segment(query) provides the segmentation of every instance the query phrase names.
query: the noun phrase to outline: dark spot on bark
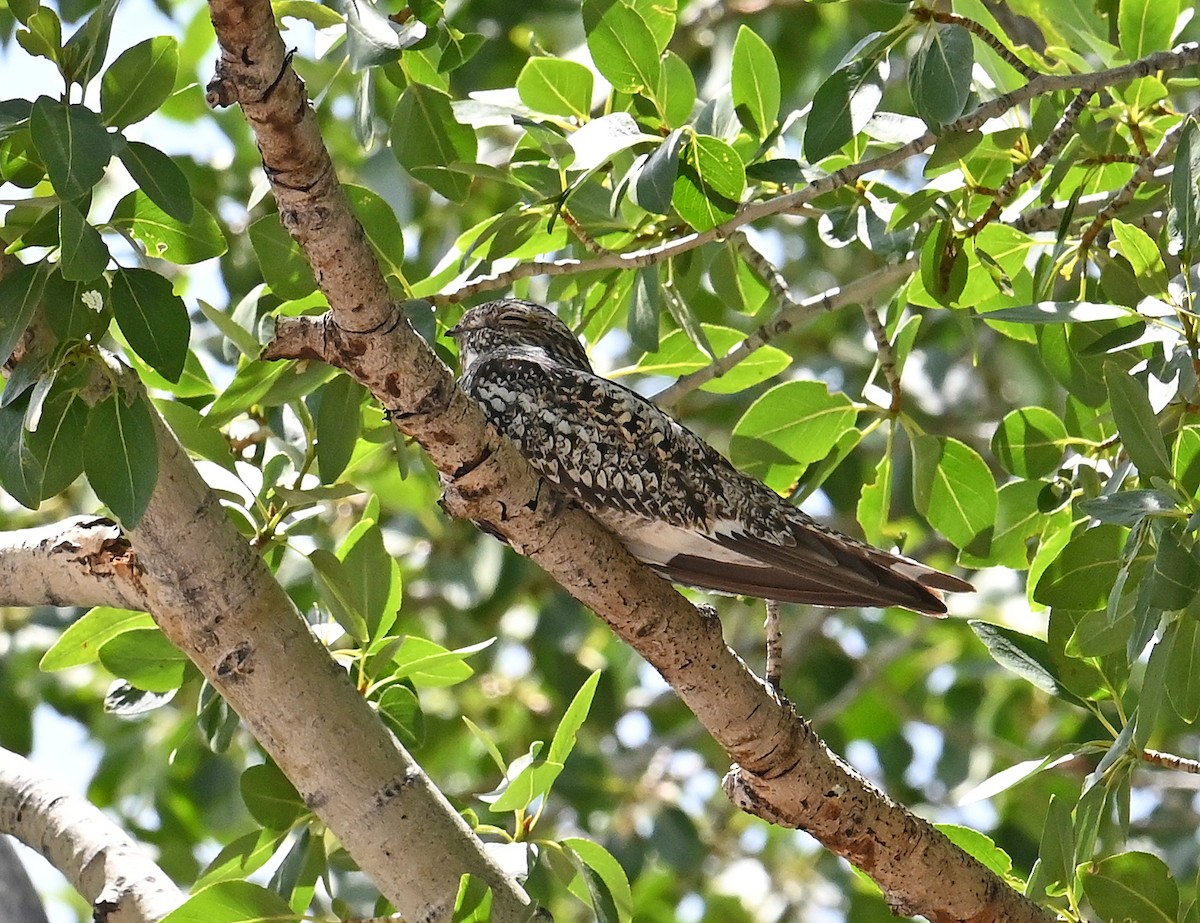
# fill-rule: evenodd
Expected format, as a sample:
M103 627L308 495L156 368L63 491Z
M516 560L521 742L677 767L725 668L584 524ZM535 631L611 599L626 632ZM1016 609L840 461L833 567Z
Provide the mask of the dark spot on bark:
M394 778L378 791L374 797L375 806L381 808L401 794L416 781L417 775L414 770L401 777Z
M493 449L489 446L485 446L482 452L475 458L465 463L457 469L456 469L451 478L456 480L463 477L470 473L483 464L493 455Z
M219 678L230 680L240 676L252 674L254 668L251 660L253 653L253 646L248 642L242 641L233 650L225 656L219 664L216 671Z

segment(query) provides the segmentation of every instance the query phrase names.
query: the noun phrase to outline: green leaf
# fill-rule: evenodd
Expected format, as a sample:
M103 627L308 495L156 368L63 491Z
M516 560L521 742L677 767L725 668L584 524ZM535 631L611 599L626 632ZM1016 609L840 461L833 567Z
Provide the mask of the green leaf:
M506 774L506 778L495 792L480 798L486 802L490 802L490 809L497 813L524 810L549 792L563 769L563 763L535 758L540 746L538 741L525 756L513 761Z
M739 157L731 146L717 138L705 135L696 135L685 148L674 190L672 203L683 218L698 231L708 230L733 216L737 209L745 186L745 170Z
M116 228L125 228L146 247L149 256L164 259L179 265L190 265L223 255L228 248L220 226L210 212L193 200L191 221L183 222L170 216L143 190L139 189L123 197L114 210L110 223ZM178 189L168 189L170 180L160 173L154 180L161 187L155 194L173 197L178 194ZM175 202L176 209L182 206Z
M33 318L39 304L46 281L46 275L39 264L19 265L0 279L0 365L8 360Z
M100 72L107 54L113 17L119 0L101 0L86 21L71 37L65 45L60 59L63 73L68 80L84 87Z
M317 284L310 265L301 252L299 246L282 225L277 214L269 213L253 221L249 228L250 240L264 278L274 294L285 300L299 300L317 290Z
M403 642L393 658L396 665L394 678L409 677L417 687L436 688L452 686L465 681L474 675L474 671L466 662L466 658L490 646L491 640L452 651L426 639L409 636Z
M1061 895L1072 882L1074 875L1074 847L1071 810L1068 800L1057 794L1052 794L1047 809L1038 852L1038 861L1030 877L1026 895L1034 900L1040 900L1049 895Z
M139 394L129 398L117 392L92 407L83 438L84 468L88 480L99 499L109 507L126 528L134 528L140 521L156 484L158 472L157 440L152 413L145 397Z
M145 195L167 215L184 225L190 224L195 214L195 208L188 179L172 158L156 148L139 142L130 141L118 151L118 157ZM149 220L144 212L141 220Z
M1011 857L987 835L971 828L949 823L938 823L933 825L954 844L978 860L1002 879L1010 876L1013 868Z
M1182 609L1188 606L1200 590L1200 563L1190 537L1183 534L1182 530L1168 529L1163 531L1159 539L1153 574L1154 583L1150 601L1154 607L1167 611Z
M1169 50L1179 13L1179 0L1121 0L1117 21L1121 48L1131 61L1155 52Z
M992 448L1001 464L1014 475L1023 478L1037 478L1054 472L1062 461L1067 435L1066 429L1060 417L1044 408L1034 406L1021 408L1011 411L1003 419L992 438Z
M58 64L62 58L62 23L55 11L48 7L40 6L24 21L28 29L16 31L17 42L32 55L45 58Z
M123 51L104 73L101 83L100 109L103 121L110 126L122 128L140 121L157 111L172 93L179 65L179 48L177 40L173 36L161 35L143 41Z
M154 628L156 624L148 613L99 606L91 609L65 629L40 660L38 667L46 673L95 662L98 658L100 649L106 642L127 631Z
M730 460L748 474L761 480L778 492L787 492L808 465L825 457L848 430L852 430L858 413L848 398L841 394L830 394L826 383L814 381L791 381L772 388L755 401L734 427L730 449Z
M287 902L277 894L251 882L238 880L228 880L218 882L193 894L178 907L162 919L159 923L263 923L298 919Z
M164 693L176 689L182 684L188 658L173 645L157 627L123 630L99 646L98 661L113 675L124 679L133 686L144 691Z
M342 563L334 554L325 549L317 548L309 554L309 560L313 567L318 589L330 613L346 633L360 646L365 646L369 639L366 619L358 605L355 589L350 577Z
M1043 691L1060 698L1074 700L1074 696L1061 686L1056 676L1050 651L1046 641L1002 626L971 619L968 624L988 649L989 654L1001 665Z
M575 746L577 734L587 718L602 671L597 670L592 672L574 696L558 726L547 753L547 760L564 764Z
M913 474L914 497L918 511L957 547L965 548L994 524L998 506L998 496L992 475L983 459L970 447L953 438L922 435L913 438L914 469Z
M450 923L490 923L492 917L493 891L481 878L468 874L463 874L461 878Z
M774 55L767 43L745 25L740 25L734 45L732 63L732 93L735 110L739 120L745 128L760 139L766 138L775 125L780 105L780 78Z
M406 88L396 109L391 128L391 147L397 160L412 176L448 198L463 203L470 190L471 180L467 175L447 169L454 164L474 163L476 159L476 134L471 128L456 121L448 96L430 87L414 84Z
M660 77L660 52L654 35L641 15L633 8L615 0L585 0L582 10L587 46L599 72L620 92L649 94L654 92Z
M22 395L0 407L0 444L5 445L5 451L0 454L0 484L17 502L30 509L37 509L42 497L42 468L31 446L32 436L25 427L25 419L30 401L29 395Z
M658 140L655 136L642 132L634 118L627 112L616 112L592 120L569 136L567 141L573 153L570 169L578 171L592 170L605 164L619 153L637 145Z
M187 353L190 331L187 309L182 299L174 293L170 281L155 272L141 269L118 269L113 273L111 295L114 316L125 338L138 355L167 380L177 383L182 374Z
M290 828L300 816L308 810L296 789L279 768L272 761L248 767L242 774L239 781L240 794L253 818L268 829L281 830Z
M516 82L516 87L523 103L533 110L544 113L585 119L591 111L593 91L593 74L585 65L561 58L533 57L527 60Z
M1135 920L1139 923L1176 923L1179 906L1178 888L1167 865L1158 857L1142 852L1126 852L1106 858L1087 867L1083 876L1084 893L1102 919L1109 921Z
M316 454L322 483L330 484L336 481L349 462L360 434L362 422L361 406L369 394L364 387L348 375L338 375L319 391L320 401L315 420L317 436Z
M1170 253L1181 256L1186 263L1192 263L1200 246L1200 132L1194 119L1189 117L1183 127L1175 154L1175 161L1169 188L1169 205L1167 227Z
M635 282L631 295L628 329L633 344L643 351L653 353L659 349L659 332L662 307L662 297L657 266L649 266L637 271Z
M683 330L677 328L663 337L656 352L644 354L635 367L638 374L661 375L675 378L692 373L711 364L713 358L702 351ZM774 346L764 346L755 351L724 375L704 384L700 389L713 393L729 394L743 391L780 373L791 364L791 356ZM699 326L717 357L723 357L745 340L745 334L733 328L704 323Z
M74 282L90 282L102 275L111 256L108 249L97 230L87 222L86 217L74 203L65 201L59 205L59 234L61 249L59 272L64 279Z
M1172 624L1161 643L1167 646L1165 684L1168 697L1177 715L1188 724L1194 724L1200 716L1200 620L1186 616Z
M1122 305L1088 302L1068 302L1045 301L1035 304L1004 308L978 315L989 322L996 321L1013 322L1039 325L1048 324L1081 323L1130 318L1136 316L1136 312Z
M952 24L939 24L931 29L925 42L914 56L909 68L909 88L916 113L932 128L937 128L953 121L963 114L969 99L974 58L971 34L965 27Z
M1160 431L1144 385L1115 363L1107 363L1105 367L1105 380L1108 387L1114 418L1125 450L1143 478L1160 477L1167 480L1171 479L1171 467L1163 437Z
M1121 565L1122 554L1128 530L1115 525L1101 525L1085 531L1071 539L1040 577L1033 592L1033 599L1045 605L1077 610L1102 610L1106 608L1109 596Z
M110 138L98 115L83 105L68 105L42 95L34 103L30 119L31 135L34 147L45 166L55 190L63 200L75 200L91 191L101 180L112 154Z
M221 849L207 866L193 886L193 890L199 890L219 882L248 876L266 864L275 854L287 835L287 831L264 829L255 830L234 840Z
M631 191L635 202L648 211L664 215L669 212L675 183L678 177L680 156L685 138L682 130L674 130L646 160L638 174Z
M1141 228L1115 218L1111 222L1115 239L1111 248L1127 259L1144 294L1159 297L1167 291L1168 273L1158 244Z
M814 163L839 150L861 131L874 114L882 96L882 84L878 68L878 61L872 58L861 58L840 67L825 79L814 96L806 124L803 149L805 158Z
M891 448L889 439L889 447L876 466L873 480L865 485L862 489L856 512L857 518L868 541L878 545L883 544L887 536L886 529L889 521L891 508L893 468Z
M626 873L618 861L601 845L592 841L577 837L568 837L561 840L561 845L572 854L585 866L598 877L605 887L611 899L620 923L630 923L633 917L633 897Z
M386 551L381 530L373 520L364 519L352 530L337 552L342 565L342 572L349 595L346 600L366 623L366 639L373 639L386 633L394 623L401 603L402 581L399 565Z
M378 710L406 746L418 747L424 742L424 716L416 693L405 685L394 684L386 687L378 698Z
M46 499L64 491L83 471L82 443L88 414L86 404L78 398L73 387L64 385L57 376L42 405L36 423L26 413L25 428L35 427L25 439L25 445L41 470L40 499Z
M1200 426L1191 425L1181 428L1177 437L1172 462L1172 471L1178 487L1187 495L1195 495L1200 493Z

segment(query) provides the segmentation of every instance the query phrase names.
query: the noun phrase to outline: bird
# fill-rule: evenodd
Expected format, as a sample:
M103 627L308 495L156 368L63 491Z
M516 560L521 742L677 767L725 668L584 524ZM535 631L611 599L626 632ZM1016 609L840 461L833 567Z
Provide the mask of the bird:
M594 372L584 347L569 327L548 308L526 300L506 298L471 307L447 333L457 344L462 372L460 383L495 429L509 439L532 467L559 492L580 505L621 542L633 557L677 584L720 593L824 607L901 607L937 617L947 613L943 592L973 592L972 584L903 556L884 551L821 524L765 484L739 471L718 451L650 400Z

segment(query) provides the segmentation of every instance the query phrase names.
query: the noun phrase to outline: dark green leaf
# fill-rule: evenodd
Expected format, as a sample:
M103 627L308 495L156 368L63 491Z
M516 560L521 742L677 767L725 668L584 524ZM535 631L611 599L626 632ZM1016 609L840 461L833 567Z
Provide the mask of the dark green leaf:
M100 646L98 653L99 661L110 673L125 680L136 688L149 692L165 693L178 688L182 683L188 661L186 656L173 645L157 627L126 630L111 637Z
M1128 530L1115 525L1101 525L1087 530L1073 538L1046 569L1034 589L1033 598L1041 604L1077 610L1104 610L1119 570Z
M361 407L367 396L367 390L348 375L338 375L320 390L320 402L315 420L317 432L317 457L322 483L329 484L337 480L350 460L361 430Z
M349 593L345 600L365 620L368 639L373 639L385 634L394 623L401 603L402 586L399 566L385 549L382 532L374 521L365 518L352 530L339 550L341 560L344 592Z
M931 127L936 128L949 123L958 118L965 110L969 97L974 58L971 34L966 28L955 24L939 24L931 29L926 41L914 56L909 69L909 88L916 113Z
M130 141L118 151L119 158L141 190L167 215L186 225L192 222L195 210L189 183L186 176L170 157L156 148L143 143Z
M705 135L696 135L685 149L673 195L673 204L682 217L698 231L708 230L733 216L736 211L745 187L745 171L740 159L732 147L717 138Z
M882 96L882 84L879 74L877 61L864 58L844 65L833 72L821 85L814 96L804 135L804 157L811 162L816 162L837 151L859 132L874 115Z
M474 162L476 158L476 135L471 128L456 121L447 96L429 87L411 84L404 92L396 109L391 128L391 143L394 156L408 172L446 197L459 202L464 201L470 189L470 177L447 169L453 164Z
M104 73L101 84L101 115L105 123L113 127L122 128L140 121L158 110L174 90L179 61L178 41L170 35L160 35L143 41L123 51Z
M1139 379L1132 377L1119 366L1109 362L1105 367L1105 380L1108 386L1114 418L1125 450L1133 461L1143 478L1160 477L1166 480L1171 479L1171 466L1164 441L1144 386Z
M113 274L111 296L114 315L123 335L138 355L167 380L177 383L183 371L188 346L190 331L187 309L182 299L174 293L170 281L158 274L144 269L119 269Z
M378 699L378 710L407 747L418 747L423 743L425 735L425 726L424 717L417 695L407 686L400 684L393 684L386 687Z
M45 165L55 190L63 200L75 200L89 192L102 178L113 152L108 133L96 113L82 105L68 105L43 96L34 102L30 120L31 135L35 149Z
M615 923L630 923L633 917L634 906L633 895L625 871L617 860L600 844L578 837L568 837L561 841L563 847L579 861L584 870L594 876L603 887L603 892L598 894L589 879L589 888L593 905L600 919L604 920L601 908L610 902L615 913Z
M1044 640L1001 626L972 619L968 624L985 645L993 658L1003 666L1045 692L1060 698L1074 699L1072 695L1060 685L1056 677L1050 652Z
M1165 685L1168 697L1177 715L1188 724L1194 724L1200 716L1200 621L1192 617L1185 616L1173 624L1164 637L1161 643L1167 646L1167 661L1165 667Z
M685 138L683 131L677 130L672 132L646 160L638 174L632 189L634 201L648 211L658 214L667 214L670 208L674 186L678 175L680 154Z
M1200 589L1200 561L1197 557L1191 538L1174 529L1163 530L1159 540L1153 573L1154 586L1150 604L1155 607L1167 611L1182 609L1189 605Z
M0 281L0 364L6 362L13 352L35 314L46 282L46 275L39 264L19 266L5 274Z
M29 403L29 395L22 395L0 407L0 443L6 450L0 453L0 486L18 502L29 509L36 509L42 498L42 468L30 445L32 436L25 427L25 418Z
M1106 494L1079 503L1079 509L1101 522L1119 525L1132 526L1147 516L1174 508L1175 503L1172 497L1160 490L1124 490L1114 494Z
M115 393L91 408L84 436L84 469L94 492L113 512L126 528L134 528L140 521L152 494L158 475L157 440L151 411L145 397L139 394L131 398Z
M261 763L248 768L242 773L239 785L242 798L253 817L266 828L280 830L288 828L308 809L292 784L274 763Z
M59 232L61 251L59 270L64 279L74 282L90 282L98 278L106 268L110 257L108 249L97 230L88 223L84 215L74 203L65 201L59 205Z
M1166 864L1158 857L1142 852L1126 852L1103 859L1091 865L1085 872L1083 878L1084 893L1102 919L1110 921L1134 920L1140 923L1176 923L1179 906L1178 888Z
M628 330L632 341L638 348L647 353L657 352L659 345L659 332L662 307L662 297L657 266L650 266L637 271L635 283L631 296Z
M274 293L282 299L299 300L317 290L317 284L310 265L301 252L298 245L280 222L278 215L272 213L262 216L251 223L249 230L250 239L264 279Z
M1175 154L1175 162L1169 189L1168 232L1170 253L1182 256L1185 262L1192 263L1200 246L1200 132L1194 119L1189 117L1183 127Z

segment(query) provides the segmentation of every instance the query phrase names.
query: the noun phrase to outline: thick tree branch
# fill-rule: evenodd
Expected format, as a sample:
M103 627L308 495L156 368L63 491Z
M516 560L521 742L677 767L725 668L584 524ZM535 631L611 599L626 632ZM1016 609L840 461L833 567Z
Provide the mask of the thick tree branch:
M835 852L851 858L880 883L896 906L917 908L933 921L970 920L1050 921L1054 915L1026 900L923 821L887 799L827 750L803 719L771 693L724 643L719 622L697 611L660 578L636 563L616 540L581 510L568 507L541 482L511 445L488 428L478 408L457 388L448 370L402 318L391 329L369 334L351 332L345 296L326 290L333 310L322 318L278 318L276 336L263 357L317 359L343 368L374 392L399 430L419 442L447 481L444 506L451 514L480 522L535 561L659 670L708 730L740 765L739 774L765 784L772 816L797 803L808 809L786 815L789 824L809 830ZM298 239L324 286L335 276L324 261L364 242L358 232L314 250ZM926 874L913 876L911 854L918 843ZM360 309L373 316L388 316L393 310L384 304ZM254 37L242 34L237 40L222 36L223 46L240 47ZM248 44L243 56L258 62L267 52ZM227 62L225 85L236 83L236 68ZM260 111L257 119L274 125L279 119Z
M146 855L145 851L91 803L41 774L27 759L0 748L0 833L10 834L45 857L93 907L95 919L113 923L154 923L179 905L183 898L177 888Z
M119 526L109 518L79 517L45 526L0 534L0 605L19 606L109 606L128 609L146 609L146 601L139 582L140 566Z

